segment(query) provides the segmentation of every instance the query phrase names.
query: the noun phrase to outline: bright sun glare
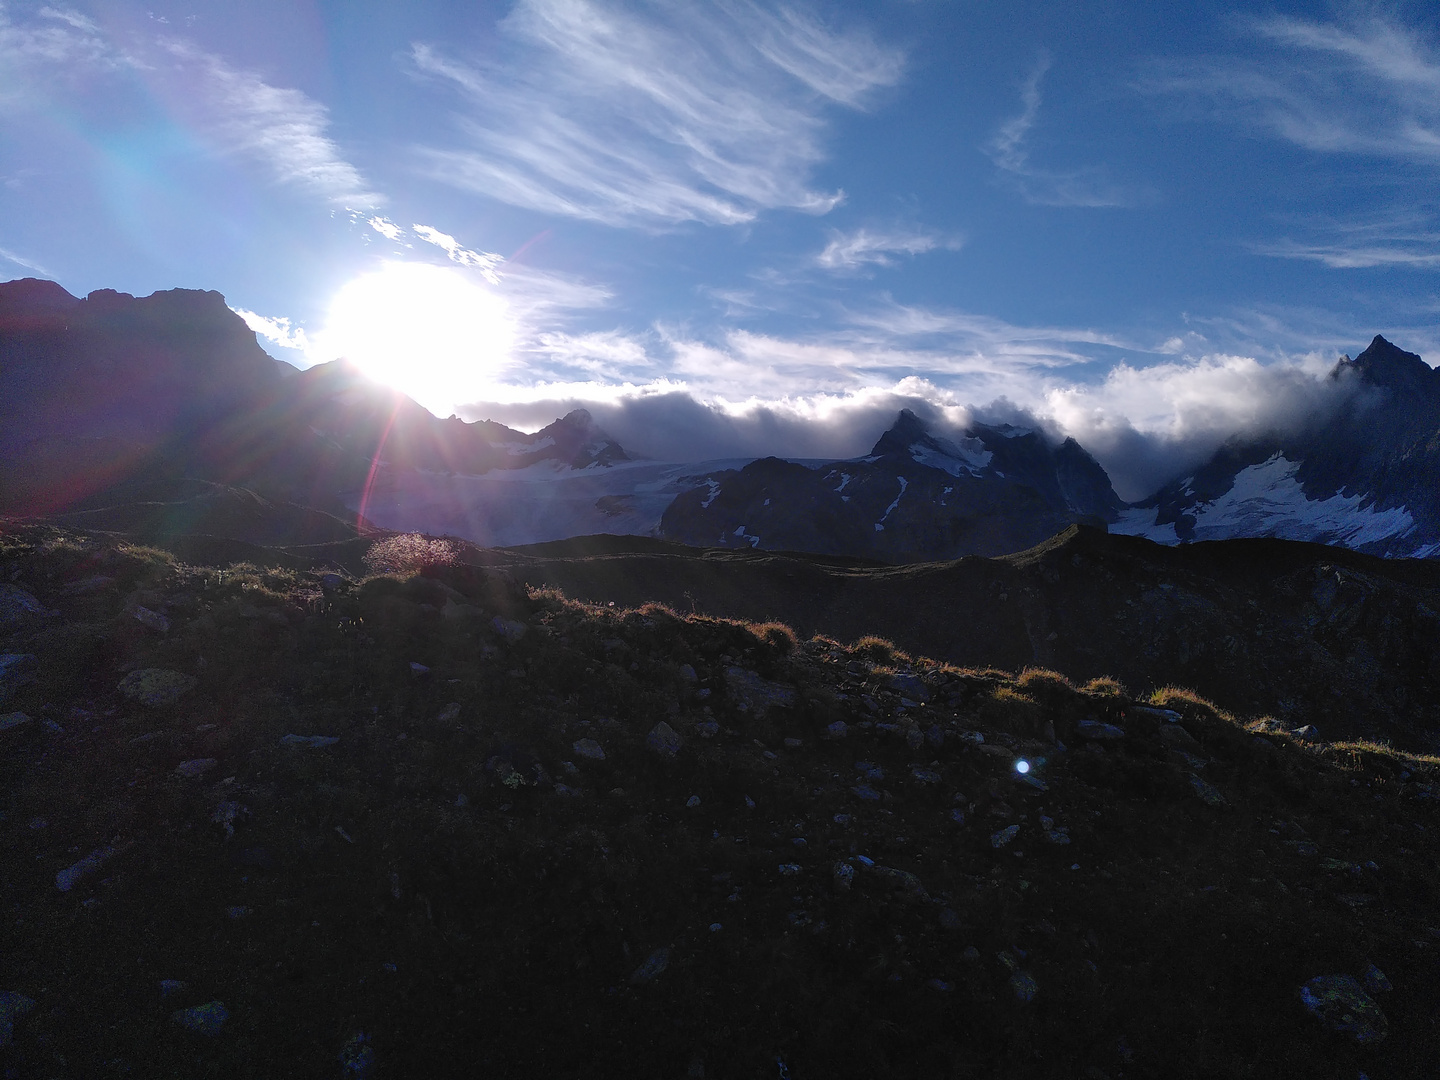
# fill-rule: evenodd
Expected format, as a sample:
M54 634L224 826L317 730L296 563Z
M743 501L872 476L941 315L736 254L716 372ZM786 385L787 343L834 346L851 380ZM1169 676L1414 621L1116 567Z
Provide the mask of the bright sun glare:
M319 344L325 358L346 357L372 378L402 391L440 415L447 415L455 405L482 397L502 365L508 360L514 336L504 301L457 270L423 264L387 263L381 269L351 280L334 296Z

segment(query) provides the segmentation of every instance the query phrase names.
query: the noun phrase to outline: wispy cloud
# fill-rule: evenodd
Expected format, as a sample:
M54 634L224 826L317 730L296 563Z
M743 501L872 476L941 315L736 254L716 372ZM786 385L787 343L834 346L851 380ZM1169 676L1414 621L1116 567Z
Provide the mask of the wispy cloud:
M1251 45L1260 47L1251 55L1236 55L1160 64L1141 85L1150 91L1176 94L1211 107L1216 115L1265 129L1283 139L1317 152L1358 153L1387 158L1440 162L1440 55L1421 33L1383 15L1326 24L1283 16L1240 23Z
M504 261L503 256L493 253L482 253L464 247L454 237L430 226L415 223L411 228L419 238L443 250L451 261L461 265L476 268L493 284L499 280L494 270Z
M384 202L328 134L328 109L299 90L271 85L254 72L237 69L218 56L206 53L189 43L174 39L162 42L162 49L184 70L199 73L200 95L174 94L174 105L189 115L198 130L224 153L248 157L266 166L276 181L304 189L337 205L376 207Z
M658 6L642 15L589 0L523 0L501 25L515 49L506 63L488 66L467 62L427 43L412 46L414 68L462 93L468 108L459 121L463 146L421 148L420 162L434 178L523 208L617 225L664 226L686 221L739 224L772 207L824 214L843 194L814 190L807 180L822 157L826 106L860 107L879 89L900 79L903 57L861 33L837 33L797 7L770 8L738 0L722 4Z
M913 256L940 248L957 249L961 246L960 240L917 231L870 229L863 227L848 233L832 230L830 242L815 258L815 264L826 270L839 273L854 273L871 266L889 267L895 265L898 256Z
M1276 257L1316 261L1332 268L1343 269L1378 267L1400 267L1422 269L1440 266L1440 228L1430 216L1411 211L1348 221L1319 221L1311 223L1309 239L1286 238L1250 245L1256 253Z
M5 261L40 274L46 277L52 277L51 273L39 264L7 249L0 247L0 260Z
M1054 170L1032 164L1030 145L1032 131L1036 127L1042 103L1041 84L1052 63L1049 52L1043 50L1021 87L1021 111L1000 126L996 134L983 148L994 163L1030 202L1042 205L1088 207L1109 207L1131 205L1136 196L1108 180L1103 169L1093 166L1070 170Z

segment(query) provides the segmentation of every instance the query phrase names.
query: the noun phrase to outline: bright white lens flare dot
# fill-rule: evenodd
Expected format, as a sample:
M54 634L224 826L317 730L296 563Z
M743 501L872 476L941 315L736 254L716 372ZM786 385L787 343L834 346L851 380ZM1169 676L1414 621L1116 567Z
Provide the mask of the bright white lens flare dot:
M456 405L481 398L509 357L515 335L503 300L459 270L430 265L393 262L346 283L333 299L319 343L324 358L346 357L368 375L407 394L442 417L449 414Z
M1024 759L1016 760L1015 766L1016 772L1022 775L1027 774L1030 770L1030 763Z

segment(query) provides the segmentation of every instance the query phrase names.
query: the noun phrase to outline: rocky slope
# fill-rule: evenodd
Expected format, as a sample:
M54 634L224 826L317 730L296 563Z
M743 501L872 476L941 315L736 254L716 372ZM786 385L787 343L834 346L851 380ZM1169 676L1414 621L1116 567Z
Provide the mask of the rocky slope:
M1124 514L1116 529L1167 543L1246 536L1270 536L1327 543L1388 556L1425 557L1440 554L1440 372L1379 336L1356 359L1343 358L1329 375L1338 392L1335 406L1294 432L1232 442L1194 474L1177 480Z
M0 708L0 955L0 1061L10 1075L465 1076L469 1075L1171 1077L1423 1076L1436 1056L1437 761L1365 744L1311 744L1172 689L1137 702L1111 680L1076 686L1055 673L978 671L907 655L882 641L796 640L784 627L677 614L662 607L592 606L521 588L511 574L465 564L356 582L344 574L191 564L101 538L33 529L0 537L0 643L9 698Z
M934 436L914 413L904 409L891 429L884 433L866 458L808 467L774 458L763 459L740 469L705 475L705 486L677 496L661 520L661 536L693 545L815 552L900 562L951 559L970 554L997 555L1024 549L1079 521L1100 525L1114 520L1122 505L1100 466L1071 438L1054 447L1039 432L975 424L958 442Z

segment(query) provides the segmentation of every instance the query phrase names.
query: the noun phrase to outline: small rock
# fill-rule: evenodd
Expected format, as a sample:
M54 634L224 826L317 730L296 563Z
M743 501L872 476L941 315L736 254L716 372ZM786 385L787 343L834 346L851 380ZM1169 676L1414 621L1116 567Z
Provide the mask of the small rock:
M878 781L884 779L884 771L882 767L871 763L867 761L857 761L854 769L867 779Z
M833 740L846 738L848 733L848 724L844 721L836 721L826 726L826 737Z
M437 715L436 719L437 723L446 724L451 724L459 720L463 708L459 702L451 702Z
M18 625L28 618L49 616L56 613L49 611L30 593L10 583L2 583L0 587L0 628L9 628Z
M844 862L837 862L833 873L835 886L838 891L848 891L852 884L855 872L853 866Z
M686 800L686 808L696 808L701 805L701 801L698 795L692 795Z
M165 979L160 981L160 991L162 998L168 997L175 993L181 992L188 988L188 984L184 981L172 979Z
M905 736L907 747L911 750L919 750L924 744L924 734L917 728L911 728L906 731Z
M194 677L170 670L157 668L148 668L131 671L118 685L119 692L127 698L148 707L160 707L172 704L198 684Z
M1177 724L1166 724L1159 729L1159 737L1169 745L1193 749L1200 745L1187 730Z
M1318 728L1313 725L1305 725L1294 729L1290 732L1293 737L1303 742L1312 743L1318 743L1322 741Z
M1359 1043L1379 1042L1385 1038L1388 1026L1385 1016L1356 979L1348 975L1330 975L1313 978L1300 989L1300 997L1306 1009L1335 1031L1350 1035Z
M1181 715L1174 710L1145 706L1134 705L1129 707L1129 711L1134 714L1170 723L1175 723L1181 721Z
M964 825L966 819L964 811L959 808L952 808L949 812L949 817L952 822L958 825Z
M913 673L901 673L897 672L888 676L885 682L887 688L918 703L928 701L931 695L929 690L923 681Z
M226 800L218 804L210 819L212 823L221 824L226 830L227 838L234 835L234 822L241 816L248 813L247 809L238 802Z
M1387 992L1393 989L1391 982L1373 963L1368 963L1365 971L1362 976L1363 984L1366 990L1372 993L1379 992Z
M137 605L132 612L135 619L148 628L163 634L168 632L170 628L170 622L166 616L143 606Z
M430 672L430 668L423 664L416 662L409 662L409 668L412 676L418 677L426 675Z
M1189 778L1189 783L1197 795L1208 805L1214 807L1220 807L1225 805L1225 800L1219 790L1205 781L1197 775L1192 774Z
M720 727L718 722L711 720L698 722L695 726L696 734L701 738L707 739L714 738L719 732Z
M969 945L962 952L962 957L967 961L972 963L979 960L981 955L978 949L974 945Z
M998 849L1005 847L1013 841L1020 830L1018 823L1007 827L995 833L990 837L990 841L993 848Z
M632 973L629 980L631 984L637 985L651 982L664 972L668 966L671 956L671 949L662 946L651 952L644 962Z
M796 876L802 873L802 868L799 864L791 863L783 863L779 865L778 870L781 876Z
M13 1041L14 1022L34 1009L36 1003L33 999L14 991L0 992L0 1049L9 1046Z
M67 868L58 872L55 880L57 888L63 892L69 891L78 881L97 870L116 853L114 849L108 846L96 850L89 855Z
M665 722L661 721L647 734L647 748L665 757L674 758L678 753L682 745L681 736Z
M248 917L251 913L252 909L246 906L240 905L226 907L225 912L227 917L233 920Z
M1095 741L1112 741L1124 738L1125 734L1123 729L1107 723L1088 719L1077 722L1076 733L1079 737Z
M175 772L182 777L195 778L202 776L218 764L217 760L212 758L186 760L177 765Z
M491 628L508 643L513 645L518 642L525 636L529 629L528 625L521 621L515 620L509 620L498 615L493 617L490 623Z
M1038 991L1038 985L1033 975L1025 971L1014 971L1009 980L1009 985L1017 1000L1027 1003L1033 1001Z
M939 783L942 778L940 773L932 769L919 766L911 766L911 773L915 780L927 784L932 784Z
M376 1060L374 1048L369 1044L369 1039L362 1031L347 1040L339 1055L342 1068L342 1073L345 1077L365 1080L374 1075Z
M287 734L280 739L281 745L289 747L311 749L322 748L334 745L339 742L339 737L332 737L317 735L304 736L292 734Z
M867 801L878 801L882 798L881 793L869 785L861 784L850 788L851 793L862 800Z
M941 927L946 930L956 930L960 928L962 924L959 915L952 909L948 907L943 907L939 914L939 922Z
M602 747L595 739L584 738L574 742L572 748L579 755L590 760L605 760L605 753Z
M185 1029L208 1036L218 1036L229 1016L228 1011L220 1001L213 1001L205 1004L179 1010L172 1014L172 1020Z
M682 682L689 687L693 687L698 684L698 676L694 667L688 663L681 665L678 669L678 674Z
M345 579L339 574L331 572L322 574L320 581L322 589L326 591L334 591L342 587L345 583Z
M937 978L932 978L926 983L927 987L933 990L944 992L953 991L953 984Z
M786 748L791 749L799 749L803 744L802 739L787 737L783 741Z
M67 596L83 595L101 590L105 588L114 582L114 578L106 575L95 575L69 583L63 588L62 593Z
M739 667L727 667L725 671L727 691L740 707L755 712L763 712L772 707L787 707L793 705L796 693L791 689L765 679L755 672Z

